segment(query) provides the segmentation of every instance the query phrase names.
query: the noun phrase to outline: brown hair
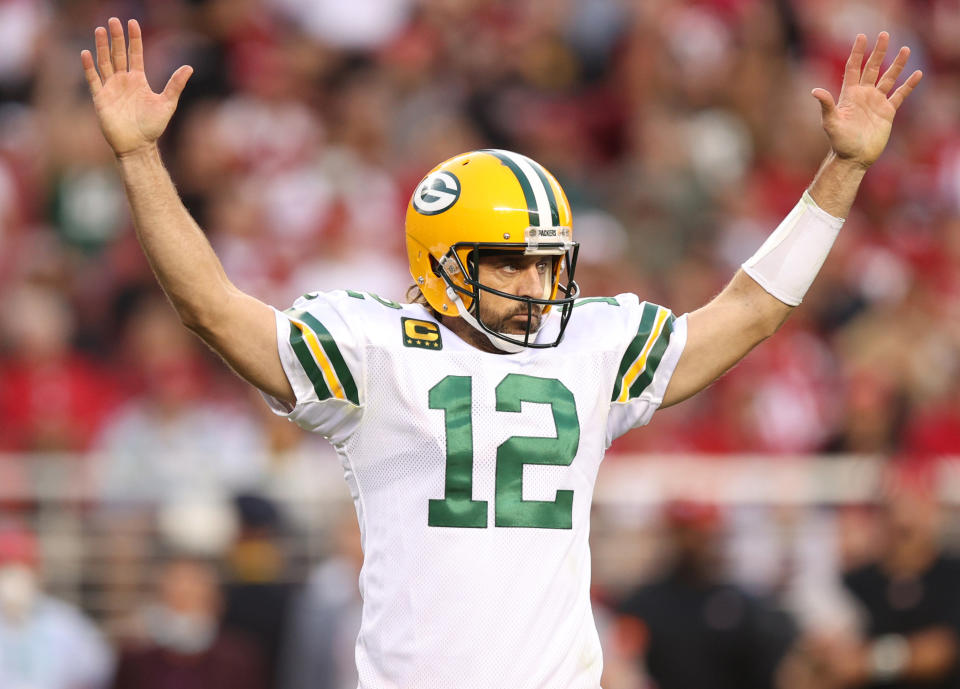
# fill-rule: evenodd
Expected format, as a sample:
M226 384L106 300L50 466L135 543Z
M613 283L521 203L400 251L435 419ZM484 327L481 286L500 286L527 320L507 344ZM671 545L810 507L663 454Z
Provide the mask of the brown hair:
M424 305L438 321L442 320L442 315L430 305L417 284L411 284L406 291L406 299L408 303Z
M417 284L411 284L406 291L406 299L408 303L414 303L429 306L428 302Z

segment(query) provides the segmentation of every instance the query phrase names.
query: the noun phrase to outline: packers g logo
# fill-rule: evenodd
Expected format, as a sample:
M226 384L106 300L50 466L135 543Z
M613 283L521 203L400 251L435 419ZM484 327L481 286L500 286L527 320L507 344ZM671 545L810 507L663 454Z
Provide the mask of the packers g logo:
M450 208L459 198L461 191L460 182L455 175L447 171L439 171L427 176L420 184L413 195L412 202L414 209L422 215L436 215Z
M442 348L442 342L441 335L438 324L430 321L408 318L402 318L403 342L406 347L415 347L438 350Z

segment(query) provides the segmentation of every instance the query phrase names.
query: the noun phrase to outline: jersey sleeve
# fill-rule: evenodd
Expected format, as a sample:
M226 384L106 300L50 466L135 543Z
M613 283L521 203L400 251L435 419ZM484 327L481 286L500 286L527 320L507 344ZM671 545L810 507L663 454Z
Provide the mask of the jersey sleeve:
M687 316L677 317L667 308L647 302L641 302L635 294L617 295L616 300L627 310L622 341L622 353L614 382L607 428L607 445L632 428L647 424L662 402L666 390L686 342L687 330Z
M274 413L286 417L306 430L319 433L336 443L343 441L356 429L362 415L364 395L363 355L366 340L360 314L350 313L350 303L344 299L345 292L311 293L299 298L291 308L281 311L275 309L278 350L282 366L296 396L296 404L292 407L269 395L262 394Z

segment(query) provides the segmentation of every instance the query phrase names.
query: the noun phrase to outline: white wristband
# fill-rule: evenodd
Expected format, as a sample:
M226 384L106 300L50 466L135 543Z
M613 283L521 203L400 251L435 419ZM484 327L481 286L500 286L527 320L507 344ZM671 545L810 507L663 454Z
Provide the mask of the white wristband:
M910 661L911 652L909 642L904 636L897 634L888 634L878 637L868 648L868 652L871 675L877 682L889 682L900 677L906 669Z
M819 207L806 190L800 200L756 253L741 266L744 272L775 298L791 306L799 305L823 264L845 220L831 215Z

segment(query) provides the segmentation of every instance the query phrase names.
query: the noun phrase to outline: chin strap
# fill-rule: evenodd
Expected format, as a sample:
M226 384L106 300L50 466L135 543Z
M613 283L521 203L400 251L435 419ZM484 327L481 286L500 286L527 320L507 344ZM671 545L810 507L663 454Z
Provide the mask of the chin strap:
M506 353L517 353L522 352L525 348L523 345L515 343L505 339L502 335L485 328L480 324L477 318L470 314L464 305L460 296L453 288L448 287L446 292L449 299L457 306L461 318L475 329L487 337L494 347ZM531 331L530 335L531 339L539 330L539 326L537 331ZM541 321L541 328L543 323L543 318Z

